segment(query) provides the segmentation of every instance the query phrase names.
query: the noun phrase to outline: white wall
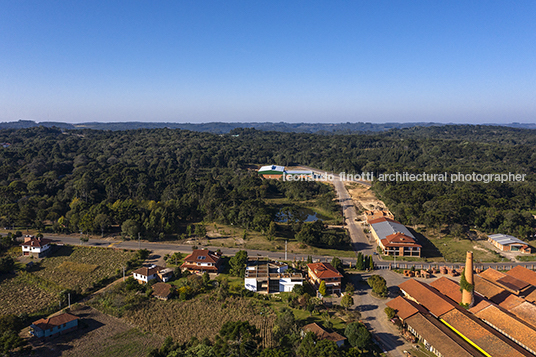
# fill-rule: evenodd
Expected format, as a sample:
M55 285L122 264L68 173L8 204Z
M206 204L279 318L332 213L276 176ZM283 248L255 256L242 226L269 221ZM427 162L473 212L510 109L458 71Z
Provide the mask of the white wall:
M280 284L279 288L280 292L291 292L296 285L303 285L303 282L293 282L292 283L291 278L281 278L279 282Z
M256 292L257 290L257 282L255 278L245 278L245 288L248 290Z

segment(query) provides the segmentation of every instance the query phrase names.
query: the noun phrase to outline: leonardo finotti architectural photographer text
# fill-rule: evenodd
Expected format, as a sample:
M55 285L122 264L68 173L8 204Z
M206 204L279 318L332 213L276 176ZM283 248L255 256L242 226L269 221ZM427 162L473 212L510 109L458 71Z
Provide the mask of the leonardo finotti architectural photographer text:
M374 180L386 182L447 182L453 183L458 182L480 182L484 183L497 182L503 183L506 182L524 182L527 174L507 173L492 173L482 174L474 172L470 174L462 173L424 173L426 172L416 174L407 172L384 173L376 175L372 172L363 172L359 174L349 174L342 172L338 175L330 174L326 172L322 173L315 172L311 175L299 174L283 174L283 181L333 181L337 178L343 181L374 181Z

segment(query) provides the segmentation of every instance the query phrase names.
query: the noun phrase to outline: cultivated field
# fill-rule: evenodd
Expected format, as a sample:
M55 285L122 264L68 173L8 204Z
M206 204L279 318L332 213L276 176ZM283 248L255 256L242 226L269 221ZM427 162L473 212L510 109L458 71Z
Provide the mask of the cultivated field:
M62 246L53 255L42 260L41 265L41 269L33 274L40 278L54 283L59 289L72 289L79 288L83 292L93 287L94 283L107 278L116 274L126 262L134 256L134 252L128 251L100 248L72 246Z
M72 289L83 293L94 287L96 283L114 275L118 269L134 256L135 252L100 248L62 246L52 256L42 259L33 272L20 271L15 275L5 275L0 282L0 315L7 314L17 314L24 312L31 314L53 304L58 307L60 292L67 289Z

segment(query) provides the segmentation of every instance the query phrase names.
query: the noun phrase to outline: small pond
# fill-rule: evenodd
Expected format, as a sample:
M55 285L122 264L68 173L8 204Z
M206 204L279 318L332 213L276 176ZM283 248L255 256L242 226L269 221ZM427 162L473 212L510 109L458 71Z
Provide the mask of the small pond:
M277 213L275 221L279 223L286 223L289 219L297 221L310 222L314 222L318 220L324 221L328 219L328 218L308 208L294 208L284 207Z

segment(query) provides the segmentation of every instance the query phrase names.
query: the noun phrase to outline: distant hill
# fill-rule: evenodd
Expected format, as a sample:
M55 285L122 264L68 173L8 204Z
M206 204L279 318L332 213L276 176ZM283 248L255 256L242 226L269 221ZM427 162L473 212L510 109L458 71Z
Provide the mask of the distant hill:
M246 123L235 122L231 123L221 122L199 123L175 123L153 122L115 122L111 123L93 122L74 124L58 122L42 122L38 123L30 120L21 120L14 122L8 122L0 123L0 129L21 129L41 126L48 127L57 127L63 129L78 129L111 130L111 131L145 129L159 129L163 128L187 130L201 132L207 132L215 134L226 134L237 128L252 128L264 131L270 131L304 133L335 134L368 133L382 132L394 129L440 127L451 124L425 122L403 123L383 123L379 124L359 122L355 123L287 123L283 122L275 123L271 122L255 123L254 122ZM524 129L536 129L536 123L527 124L519 123L512 123L503 125L493 124L488 125L503 126Z

